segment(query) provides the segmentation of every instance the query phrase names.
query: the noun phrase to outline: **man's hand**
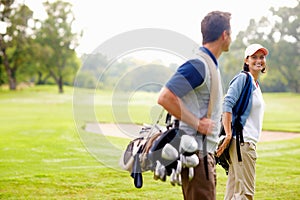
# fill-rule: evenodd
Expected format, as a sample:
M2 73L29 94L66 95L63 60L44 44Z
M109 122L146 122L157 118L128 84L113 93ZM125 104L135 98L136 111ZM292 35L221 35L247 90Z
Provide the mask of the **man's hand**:
M215 126L215 122L212 120L208 118L201 118L198 123L197 130L200 133L206 135L211 134L213 129Z

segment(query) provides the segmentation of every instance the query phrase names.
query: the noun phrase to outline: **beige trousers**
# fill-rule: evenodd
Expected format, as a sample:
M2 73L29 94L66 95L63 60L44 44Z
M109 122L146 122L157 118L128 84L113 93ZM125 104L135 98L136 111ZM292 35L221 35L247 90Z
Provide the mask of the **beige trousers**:
M231 163L229 167L229 171L227 183L226 187L225 200L250 200L254 199L255 185L255 168L257 156L256 152L256 148L255 144L251 143L247 143L247 142L240 146L242 159L242 162L238 162L237 152L236 147L236 142L233 138L229 151L230 155Z

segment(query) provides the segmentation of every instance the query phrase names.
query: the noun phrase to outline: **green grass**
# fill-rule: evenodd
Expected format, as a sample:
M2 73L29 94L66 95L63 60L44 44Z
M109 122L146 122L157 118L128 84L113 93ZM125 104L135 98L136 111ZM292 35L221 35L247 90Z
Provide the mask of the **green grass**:
M108 92L99 91L95 98L96 103L95 107L95 111L98 121L106 122L129 123L133 121L140 124L145 123L152 123L156 121L161 109L156 103L156 101L158 94L154 93L140 93L116 95L115 98L127 103L125 108L123 104L119 107L111 104L112 96L113 95ZM296 132L300 132L300 108L299 104L300 100L300 94L286 93L265 93L263 94L266 106L263 126L263 130L273 131ZM117 115L120 118L116 118Z
M286 93L268 93L264 94L264 98L266 105L266 110L264 120L263 129L266 130L277 131L296 132L300 132L300 105L299 107L300 99L300 94Z
M25 89L17 92L0 91L0 119L1 123L0 130L0 199L125 199L182 199L180 187L173 187L167 182L154 181L151 172L144 173L144 185L142 189L135 189L129 173L119 169L117 162L119 155L114 155L114 152L120 152L127 144L129 140L92 134L76 128L76 121L74 121L72 88L65 87L65 94L57 94L56 86L44 86ZM258 143L258 151L256 199L300 199L300 193L300 151L300 139L277 142ZM120 113L116 111L115 115L124 114L139 123L152 122L159 110L156 106L151 105L155 100L155 94L138 93L133 95L125 96L125 100L130 98L130 105ZM285 94L266 94L265 98L268 106L274 105L279 110L289 112L282 112L283 116L266 114L266 120L272 129L279 121L285 124L289 123L288 118L298 120L300 115L296 111L300 107L295 103L299 102L299 95ZM100 97L102 101L96 101L94 109L97 120L105 122L113 122L117 118L111 113L112 109L110 105L111 93L107 91L98 91L95 99ZM218 165L217 170L218 177L217 192L217 199L222 199L225 190L226 176L224 171ZM298 123L293 123L296 125L287 130L299 131ZM85 149L86 141L90 142L91 146ZM290 102L282 104L282 100ZM285 107L281 104L290 105ZM84 125L80 123L79 128ZM93 155L87 152L92 151ZM270 109L267 113L272 113Z

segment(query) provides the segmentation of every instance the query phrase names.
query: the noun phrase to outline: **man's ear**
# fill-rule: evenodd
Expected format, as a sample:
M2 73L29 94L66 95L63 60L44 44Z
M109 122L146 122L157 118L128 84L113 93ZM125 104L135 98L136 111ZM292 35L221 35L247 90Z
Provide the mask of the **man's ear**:
M229 36L230 38L230 32L226 30L224 30L222 34L222 37L225 41Z

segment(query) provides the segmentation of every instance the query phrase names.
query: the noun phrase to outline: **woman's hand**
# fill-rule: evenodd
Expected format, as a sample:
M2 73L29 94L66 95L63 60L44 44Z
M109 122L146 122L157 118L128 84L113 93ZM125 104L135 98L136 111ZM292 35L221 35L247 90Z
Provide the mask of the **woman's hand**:
M216 152L216 156L219 157L229 145L231 140L231 135L226 135L226 136L223 142L218 148Z
M226 136L223 142L218 148L216 152L216 156L219 157L221 157L220 156L228 146L230 143L232 136L232 131L231 127L232 115L230 112L224 112L222 116L222 121L224 128L224 130L226 134Z

